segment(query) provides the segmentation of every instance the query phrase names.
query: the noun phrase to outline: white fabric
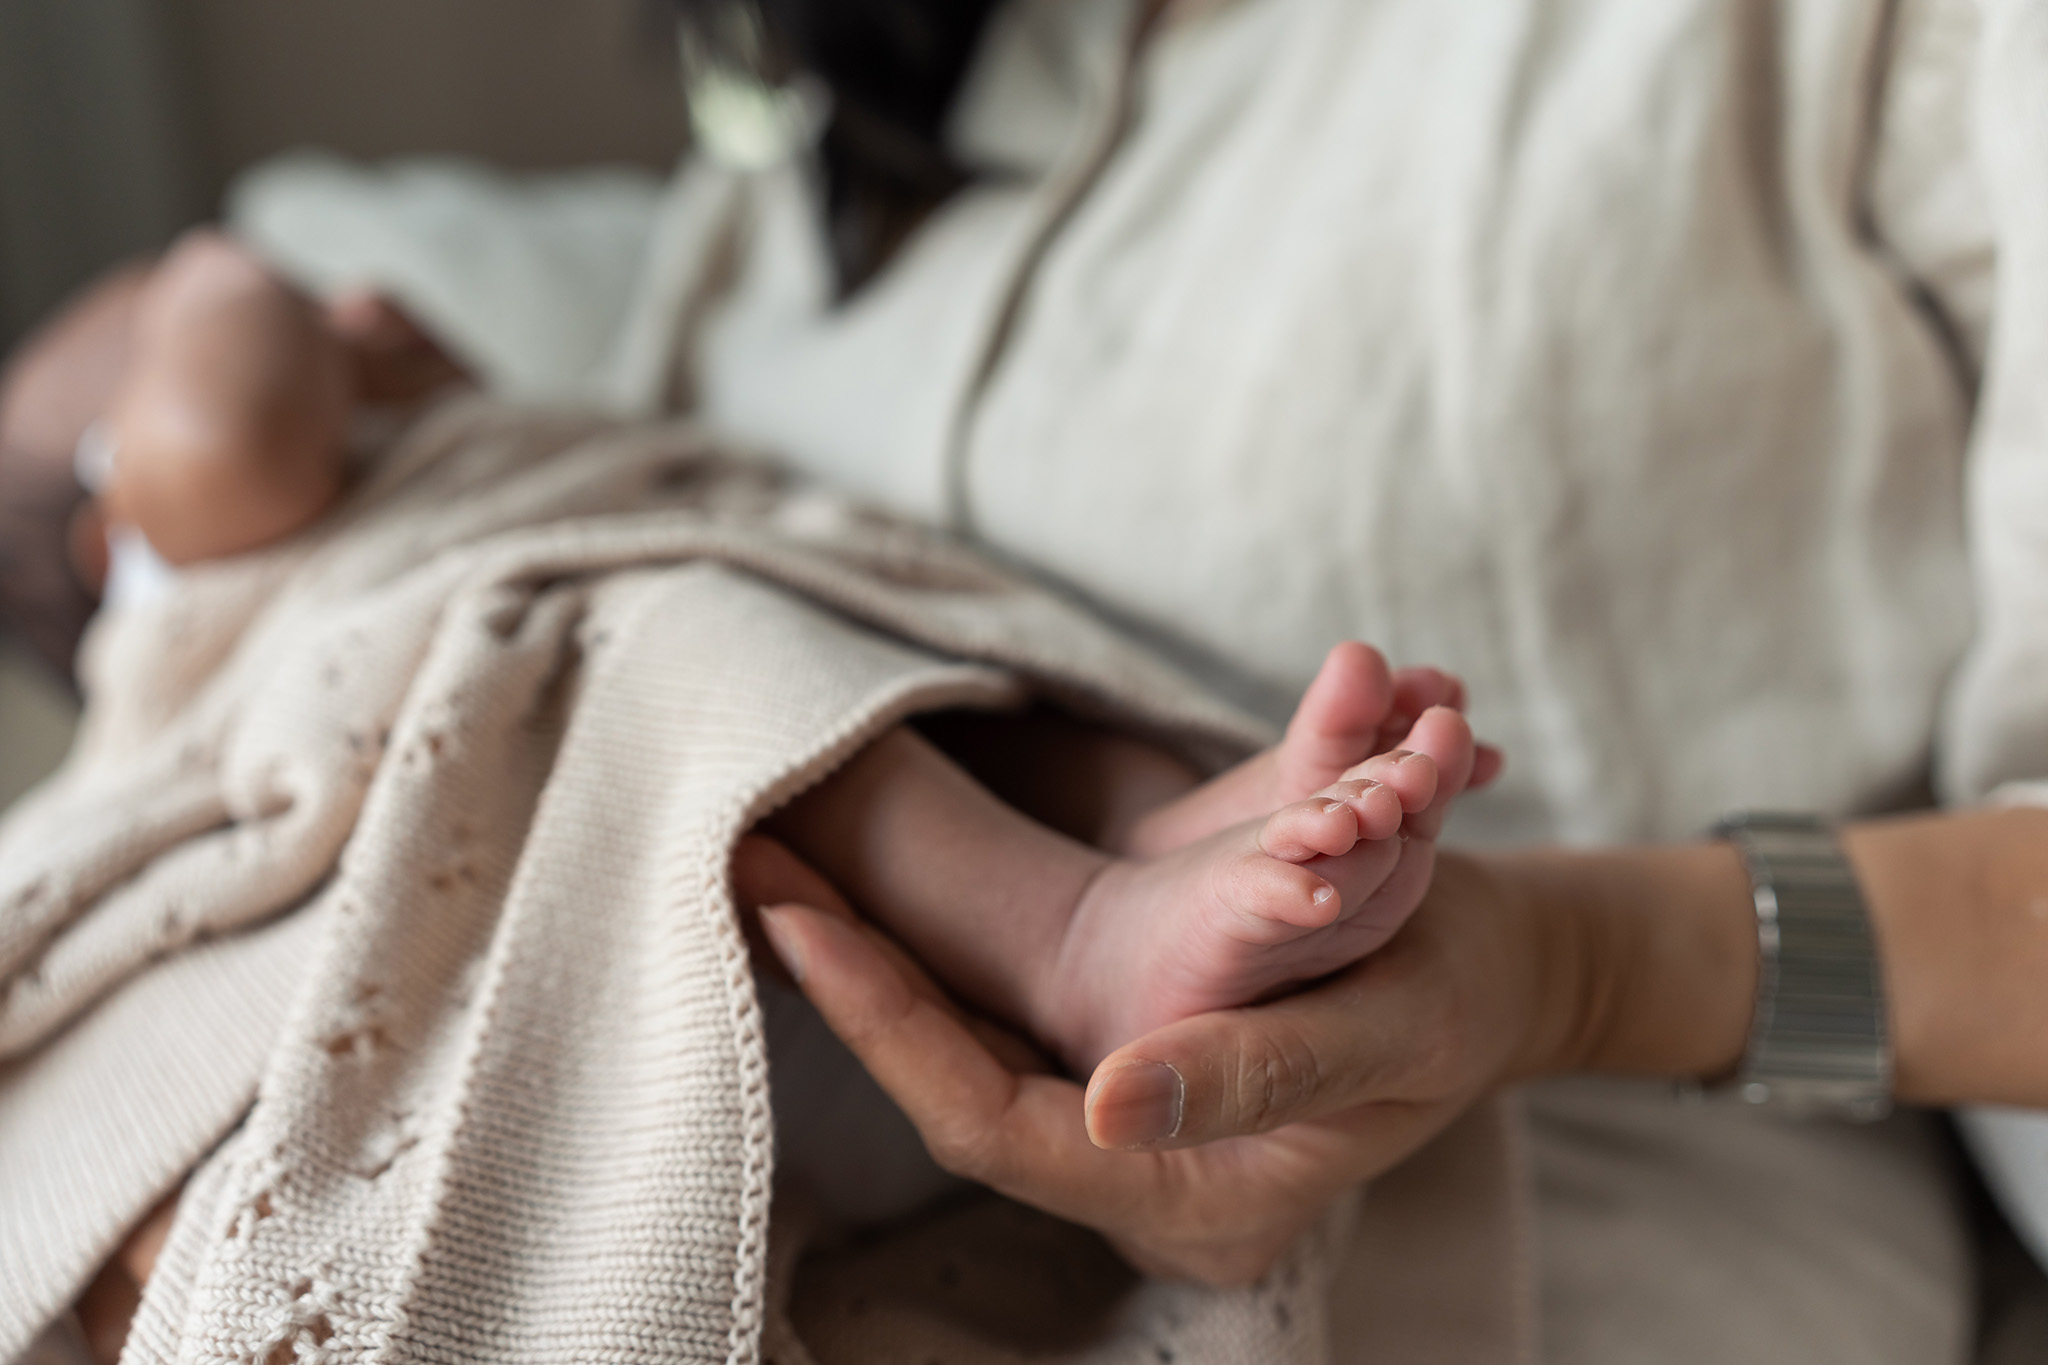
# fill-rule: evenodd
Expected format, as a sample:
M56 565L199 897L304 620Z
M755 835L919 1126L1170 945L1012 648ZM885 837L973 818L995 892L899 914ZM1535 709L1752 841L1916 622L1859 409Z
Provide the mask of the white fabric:
M111 607L134 605L160 598L173 587L177 571L160 554L144 534L127 524L114 524L107 530L108 569L101 593L102 604ZM104 423L95 421L81 435L74 457L74 471L81 486L91 494L103 493L112 478L118 450Z
M1085 125L1033 140L1044 168L993 183L944 210L861 297L832 308L810 210L795 176L765 177L747 198L749 256L682 358L706 416L818 474L923 517L965 511L963 526L1185 650L1278 717L1332 639L1356 635L1467 676L1476 724L1512 756L1507 780L1459 814L1465 839L1589 842L1691 836L1727 807L1776 805L1848 814L1896 805L1925 786L1947 683L1970 638L1970 564L1961 481L1973 397L1955 339L1980 324L1986 221L1968 178L1931 172L1955 147L1900 147L1881 161L1894 211L1917 217L1902 245L1872 243L1863 215L1879 89L1901 44L1931 106L1956 86L1923 33L1888 31L1879 4L1384 4L1270 0L1220 7L1165 28L1146 57L1131 131L1071 214L1061 191L1090 153ZM1697 1212L1688 1190L1752 1188L1757 1209L1840 1227L1845 1186L1810 1178L1815 1169L1858 1171L1873 1233L1841 1273L1757 1277L1758 1258L1736 1241L1688 1244L1706 1261L1667 1274L1745 1287L1752 1311L1731 1316L1721 1295L1656 1297L1670 1358L1814 1359L1814 1341L1766 1329L1802 1313L1859 1329L1822 1334L1845 1359L1959 1359L1968 1351L1968 1256L1934 1156L1909 1144L1882 1171L1840 1161L1856 1139L1737 1114L1720 1120L1755 1140L1709 1147L1647 1112L1636 1127L1659 1154L1640 1184L1596 1175L1539 1216L1548 1306L1573 1315L1566 1340L1634 1359L1601 1314L1611 1223L1578 1215L1618 1206L1645 1245ZM1076 17L1111 6L1018 5L975 90L961 127L1041 126L1104 66L1067 55L1108 28ZM1571 1130L1585 1152L1606 1151L1616 1119L1604 1110ZM1613 1302L1613 1321L1655 1321L1640 1303ZM1729 1180L1740 1150L1777 1152ZM1963 710L1962 733L1988 733L1984 710ZM1944 264L1916 287L1914 260Z
M102 602L109 607L137 605L159 599L171 591L176 582L177 572L157 551L145 535L130 526L114 526L108 531L109 568L102 594Z
M2041 1264L2048 1267L2048 1117L2037 1112L1982 1106L1960 1116L1960 1125L1968 1145L2026 1245Z
M645 250L660 192L659 181L643 172L608 167L517 180L455 159L421 159L377 169L358 168L324 155L302 154L267 163L238 180L228 196L227 217L236 233L305 286L323 294L373 285L397 297L494 389L535 401L586 398L645 273Z

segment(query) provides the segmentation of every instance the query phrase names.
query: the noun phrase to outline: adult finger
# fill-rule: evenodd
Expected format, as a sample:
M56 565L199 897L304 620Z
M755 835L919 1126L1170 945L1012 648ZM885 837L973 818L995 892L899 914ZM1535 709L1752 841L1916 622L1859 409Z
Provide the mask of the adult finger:
M802 903L848 921L859 918L834 885L780 841L758 833L741 836L733 853L730 870L735 902L747 907L786 902Z
M873 929L798 907L772 907L764 913L805 992L830 1025L910 1119L942 1166L1035 1207L1101 1231L1135 1264L1153 1274L1237 1286L1257 1279L1339 1191L1392 1165L1440 1129L1463 1106L1367 1105L1328 1121L1182 1151L1110 1151L1091 1143L1084 1127L1081 1089L1063 1078L1017 1075L981 1046L960 1019L913 984Z
M850 921L857 916L834 886L779 841L759 834L747 834L736 843L729 870L733 898L755 967L785 984L792 984L783 963L763 932L762 923L755 911L758 907L780 903L802 904Z
M1259 1007L1198 1015L1161 1028L1106 1057L1089 1081L1085 1113L1091 1140L1105 1148L1179 1147L1272 1130L1293 1123L1324 1117L1385 1097L1386 1058L1401 1056L1411 1034L1397 1013L1373 1010L1354 978L1368 973L1363 966L1316 990Z
M850 925L861 919L830 881L775 838L751 833L738 841L730 869L735 902L757 968L788 984L793 984L781 955L769 938L760 908L778 904L797 905L821 912ZM877 935L873 948L888 958L899 975L924 998L949 1011L1008 1068L1021 1073L1049 1072L1055 1069L1045 1054L1030 1042L987 1021L962 1015L948 996L895 941Z

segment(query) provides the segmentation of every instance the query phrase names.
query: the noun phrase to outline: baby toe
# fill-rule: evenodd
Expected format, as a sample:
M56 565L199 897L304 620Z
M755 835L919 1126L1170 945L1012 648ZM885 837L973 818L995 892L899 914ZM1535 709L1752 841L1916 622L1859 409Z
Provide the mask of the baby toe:
M1325 791L1322 796L1345 801L1356 817L1359 839L1376 840L1391 838L1401 827L1406 811L1406 799L1398 787L1371 777L1348 777ZM1409 765L1414 771L1401 773L1402 780L1413 786L1420 771L1416 765Z
M1452 804L1467 788L1475 768L1476 748L1469 725L1463 714L1439 706L1428 712L1419 720L1411 737L1416 749L1427 754L1434 762L1438 776L1435 794L1426 807L1412 813L1407 826L1409 832L1424 838L1434 838L1439 832Z
M1348 922L1370 912L1375 896L1385 887L1400 864L1408 847L1406 840L1363 841L1346 854L1316 861L1309 868L1333 886L1346 909L1343 916Z
M1412 814L1427 809L1436 798L1440 787L1438 764L1432 755L1407 748L1373 756L1345 773L1346 780L1377 782L1390 791L1405 814Z
M1281 808L1268 818L1258 833L1257 846L1267 856L1291 863L1301 863L1318 856L1334 856L1348 851L1361 836L1361 822L1352 802L1334 789L1327 789L1323 794Z
M1323 877L1299 865L1259 854L1251 854L1221 866L1216 901L1229 914L1231 936L1242 941L1268 944L1285 942L1338 921L1345 906L1340 892Z
M1392 678L1393 710L1413 720L1432 707L1445 705L1462 710L1464 699L1464 685L1458 677L1435 667L1417 666L1402 669Z
M1383 655L1369 646L1352 640L1333 647L1299 703L1278 751L1283 788L1291 788L1291 796L1314 791L1370 751L1387 712L1393 682Z

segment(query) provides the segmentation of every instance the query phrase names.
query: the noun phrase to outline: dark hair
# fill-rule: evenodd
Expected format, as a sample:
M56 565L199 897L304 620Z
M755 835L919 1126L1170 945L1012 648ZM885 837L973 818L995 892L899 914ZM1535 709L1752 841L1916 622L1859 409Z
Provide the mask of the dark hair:
M806 72L832 92L831 115L816 147L829 235L841 296L854 291L882 265L917 223L967 179L942 146L941 130L996 0L676 0L684 21L714 34L720 14L741 6L753 8L770 43L768 80Z

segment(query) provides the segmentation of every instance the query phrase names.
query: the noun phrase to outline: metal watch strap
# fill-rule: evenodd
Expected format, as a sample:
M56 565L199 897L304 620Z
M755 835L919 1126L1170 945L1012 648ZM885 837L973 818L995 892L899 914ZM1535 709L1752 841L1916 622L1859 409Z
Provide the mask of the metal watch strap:
M1758 994L1747 1049L1735 1084L1745 1101L1803 1112L1871 1120L1890 1109L1891 1058L1881 972L1863 898L1830 824L1808 815L1741 813L1722 820L1715 832L1735 845L1748 868L1757 920L1759 948Z

